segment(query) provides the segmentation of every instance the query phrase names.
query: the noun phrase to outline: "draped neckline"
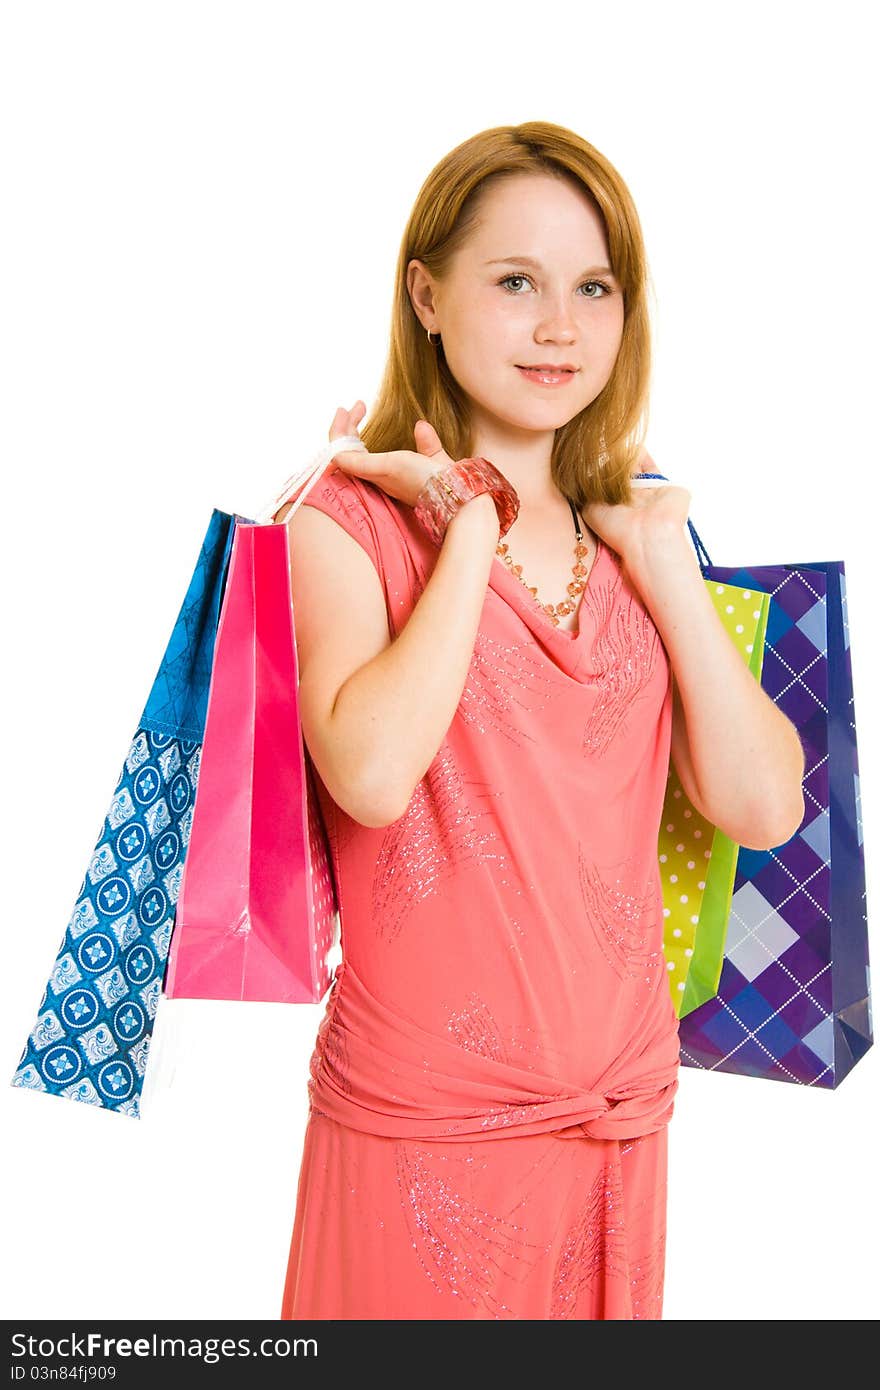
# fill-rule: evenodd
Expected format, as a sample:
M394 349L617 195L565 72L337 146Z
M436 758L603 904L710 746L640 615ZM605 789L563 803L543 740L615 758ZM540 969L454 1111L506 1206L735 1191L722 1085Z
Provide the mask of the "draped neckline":
M538 631L549 641L555 641L561 646L577 647L585 638L588 630L592 630L592 624L586 621L585 599L597 580L598 575L610 560L609 549L596 533L592 532L596 542L596 550L584 588L580 595L577 607L577 622L575 628L568 629L555 625L538 598L532 596L522 579L512 572L496 552L494 556L489 578L490 586L526 619L533 630Z

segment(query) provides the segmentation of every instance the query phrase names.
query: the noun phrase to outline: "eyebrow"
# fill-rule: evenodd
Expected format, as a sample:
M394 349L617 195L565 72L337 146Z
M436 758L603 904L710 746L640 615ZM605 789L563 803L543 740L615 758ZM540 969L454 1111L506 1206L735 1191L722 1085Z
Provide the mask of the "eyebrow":
M484 265L508 264L525 265L535 269L541 269L540 262L528 256L523 255L496 259L485 262ZM600 274L613 275L614 273L610 267L604 266L593 266L582 272L583 275Z

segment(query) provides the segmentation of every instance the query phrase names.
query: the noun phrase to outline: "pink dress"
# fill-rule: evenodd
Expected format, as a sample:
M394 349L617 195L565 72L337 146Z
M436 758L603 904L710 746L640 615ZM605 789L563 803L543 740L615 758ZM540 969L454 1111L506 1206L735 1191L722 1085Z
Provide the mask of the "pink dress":
M316 778L330 841L340 909L341 953L310 1064L309 1107L281 1316L290 1319L654 1319L661 1317L665 1256L667 1130L678 1080L678 1030L662 948L663 910L657 846L670 757L672 697L668 656L645 606L623 579L617 555L600 540L573 631L556 628L520 580L494 558L466 685L448 732L403 816L384 828L365 828L342 811ZM337 472L320 480L305 503L327 512L364 547L382 580L392 636L403 629L439 555L407 508L368 482Z

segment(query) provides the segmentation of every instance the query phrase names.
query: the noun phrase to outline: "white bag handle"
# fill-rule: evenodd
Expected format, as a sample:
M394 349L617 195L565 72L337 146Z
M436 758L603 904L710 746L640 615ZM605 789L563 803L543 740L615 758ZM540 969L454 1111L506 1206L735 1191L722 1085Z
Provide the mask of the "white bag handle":
M292 505L285 519L285 523L289 520L337 454L346 450L357 449L366 451L366 447L357 435L349 435L336 438L324 445L307 465L288 478L281 491L272 502L260 509L255 518L257 524L265 524L271 522L277 512L304 481L309 480L301 494Z

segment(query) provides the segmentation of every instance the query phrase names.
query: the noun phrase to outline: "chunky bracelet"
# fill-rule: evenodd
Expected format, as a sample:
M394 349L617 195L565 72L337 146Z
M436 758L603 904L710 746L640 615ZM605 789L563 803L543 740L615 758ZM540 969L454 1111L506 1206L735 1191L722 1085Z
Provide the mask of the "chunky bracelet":
M489 460L482 457L472 457L453 462L429 476L416 500L413 512L418 523L435 544L441 545L450 521L467 501L483 493L490 492L495 503L500 525L499 539L504 536L516 519L520 505L518 495L512 485Z

